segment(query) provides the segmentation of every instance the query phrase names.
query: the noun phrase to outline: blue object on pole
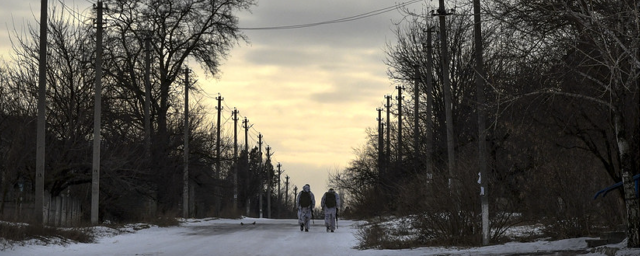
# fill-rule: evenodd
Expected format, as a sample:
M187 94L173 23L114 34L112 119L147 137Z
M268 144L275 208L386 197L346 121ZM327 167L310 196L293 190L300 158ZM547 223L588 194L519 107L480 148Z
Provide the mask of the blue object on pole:
M602 195L602 197L606 196L606 194L615 189L622 186L623 184L621 181L599 191L595 194L593 199L595 199L600 195ZM633 179L635 182L635 186L636 198L639 197L639 193L640 187L639 182L640 178L640 174L638 174L634 176Z

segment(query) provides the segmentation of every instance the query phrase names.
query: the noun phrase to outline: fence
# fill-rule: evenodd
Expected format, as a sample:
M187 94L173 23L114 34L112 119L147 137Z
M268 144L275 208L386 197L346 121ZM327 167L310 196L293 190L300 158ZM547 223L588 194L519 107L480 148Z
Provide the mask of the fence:
M63 195L52 198L49 193L45 193L44 203L44 210L43 208L45 225L58 226L76 226L80 224L82 215L81 204L79 200ZM19 221L23 221L32 220L34 212L34 203L32 199L24 203L21 199L16 201L8 202L4 202L4 209L2 213L4 219Z

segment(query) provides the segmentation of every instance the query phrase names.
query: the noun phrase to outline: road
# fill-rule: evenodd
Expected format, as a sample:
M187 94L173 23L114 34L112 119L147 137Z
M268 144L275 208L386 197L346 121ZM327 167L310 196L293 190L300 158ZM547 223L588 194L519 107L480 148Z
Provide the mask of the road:
M54 241L49 245L35 244L22 245L0 251L0 255L24 256L29 255L64 256L85 255L163 255L188 256L192 255L241 256L309 256L315 255L330 256L403 256L460 255L521 255L605 255L604 253L586 248L585 238L579 238L556 241L540 241L528 243L511 243L473 248L446 248L430 247L402 250L358 250L353 248L359 243L356 237L358 233L357 222L346 220L340 220L340 225L335 233L326 233L322 220L316 220L309 232L301 232L296 220L253 219L246 218L241 220L223 219L208 219L204 220L190 219L184 222L178 227L158 228L160 227L134 228L145 225L135 225L127 228L125 233L107 235L114 230L104 227L97 227L98 233L102 234L95 243L85 244L61 244ZM640 255L640 249L621 249L615 255Z
M358 244L354 234L357 230L353 221L340 220L340 225L335 233L327 233L321 220L316 220L308 232L301 232L296 220L253 219L233 220L225 220L190 220L179 227L160 228L153 227L113 236L105 236L90 244L44 245L36 245L18 246L8 250L0 251L0 255L63 255L67 256L80 255L201 255L237 256L274 255L280 256L331 255L372 255L352 248ZM388 255L374 253L373 255Z

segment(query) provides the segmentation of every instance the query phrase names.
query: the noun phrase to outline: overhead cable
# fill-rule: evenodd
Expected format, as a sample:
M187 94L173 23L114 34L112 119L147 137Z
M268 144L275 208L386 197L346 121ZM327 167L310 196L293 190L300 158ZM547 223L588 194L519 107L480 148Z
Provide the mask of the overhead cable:
M238 28L241 30L274 30L293 29L297 29L337 23L348 22L370 17L378 15L392 11L404 6L423 1L421 0L412 0L407 2L401 3L391 6L380 9L357 15L338 19L319 22L303 24L291 25L276 26L268 27L260 27Z

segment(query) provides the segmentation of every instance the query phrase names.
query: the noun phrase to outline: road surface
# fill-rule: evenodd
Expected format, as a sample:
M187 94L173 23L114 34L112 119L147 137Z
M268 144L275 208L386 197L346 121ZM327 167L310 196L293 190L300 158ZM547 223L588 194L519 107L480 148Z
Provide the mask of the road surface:
M18 245L0 250L0 255L24 256L29 255L64 256L85 255L172 255L179 256L202 255L229 256L309 256L313 255L328 256L387 256L478 255L486 256L491 255L517 256L532 255L591 255L612 255L586 247L585 238L579 238L556 241L539 241L528 243L511 243L473 248L446 248L430 247L401 250L358 250L354 248L358 243L356 236L358 232L357 221L339 220L340 227L333 233L327 233L321 220L316 220L309 232L301 232L296 220L251 219L246 218L241 220L221 219L208 219L204 220L190 219L184 222L178 227L163 228L155 227L138 228L146 226L139 224L128 228L126 232L118 234L108 234L112 229L101 227L95 228L103 235L97 239L95 243L83 244L61 244L55 241L48 245L36 244ZM615 255L640 255L640 249L621 249L619 244Z

